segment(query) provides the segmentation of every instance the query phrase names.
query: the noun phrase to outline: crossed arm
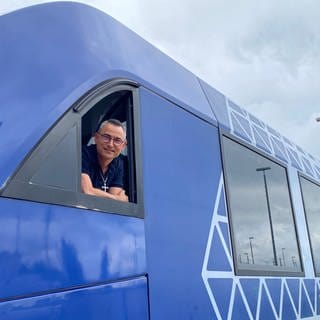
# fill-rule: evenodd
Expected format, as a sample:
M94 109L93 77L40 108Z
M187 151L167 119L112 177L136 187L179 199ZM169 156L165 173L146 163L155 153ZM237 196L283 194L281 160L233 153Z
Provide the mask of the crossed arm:
M90 178L88 174L82 173L81 176L81 184L82 192L86 194L91 195L108 198L111 199L121 201L128 202L128 198L125 194L125 190L119 187L110 187L107 193L99 189L94 187Z

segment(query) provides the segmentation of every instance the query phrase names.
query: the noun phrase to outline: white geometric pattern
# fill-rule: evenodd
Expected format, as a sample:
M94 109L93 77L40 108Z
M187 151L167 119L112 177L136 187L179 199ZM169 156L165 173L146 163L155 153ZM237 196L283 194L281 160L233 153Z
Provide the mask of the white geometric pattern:
M294 167L298 165L300 170L307 175L316 179L320 179L320 161L312 156L308 153L303 151L300 147L293 143L273 129L269 127L262 121L257 119L242 108L238 106L234 107L236 105L226 98L226 104L228 111L228 115L229 127L231 132L245 141L249 140L251 144L260 149L283 161L287 162ZM267 146L271 146L271 150L268 148L263 148L257 143L256 138L258 134L257 138L262 140ZM262 131L266 134L263 138L257 130L258 126L261 131ZM268 139L268 141L264 140Z
M226 208L223 177L221 173L215 201L203 263L201 275L215 314L218 320L233 319L249 320L258 319L276 320L285 319L320 319L317 315L317 310L319 310L319 304L320 284L318 279L261 277L234 276L232 254L227 246L230 241L230 234L226 240L219 224L224 223L228 225L228 219L224 212L218 212L220 208ZM215 232L218 236L230 266L227 270L223 271L210 270L209 263L209 258L212 254L213 259L220 259L219 255L213 253L214 243L214 234ZM231 282L230 297L227 304L220 301L219 296L221 287L209 284L216 279L223 283L225 281L226 286ZM254 308L252 308L252 300L245 284L245 280L257 281L258 285L256 301L254 303ZM280 294L277 288L271 284L272 281L280 287ZM239 310L239 305L243 305L243 311ZM225 202L223 206L219 205L221 201ZM279 296L279 301L276 301L275 296Z

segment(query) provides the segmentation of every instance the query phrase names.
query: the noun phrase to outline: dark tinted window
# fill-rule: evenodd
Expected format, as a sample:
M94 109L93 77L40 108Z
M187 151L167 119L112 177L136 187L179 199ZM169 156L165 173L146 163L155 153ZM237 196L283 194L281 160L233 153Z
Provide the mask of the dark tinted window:
M320 274L320 186L300 176L300 180L303 198L304 206L311 244L312 252L316 274L319 276Z
M78 173L77 162L77 132L76 127L72 127L69 131L57 144L53 146L51 150L49 149L47 154L39 165L37 169L29 181L28 183L74 191L76 191L77 187L77 180L76 178Z
M302 268L300 261L295 228L286 172L285 168L228 138L223 137L224 155L224 164L233 239L235 265L238 272L253 273L278 271L291 272L301 272Z

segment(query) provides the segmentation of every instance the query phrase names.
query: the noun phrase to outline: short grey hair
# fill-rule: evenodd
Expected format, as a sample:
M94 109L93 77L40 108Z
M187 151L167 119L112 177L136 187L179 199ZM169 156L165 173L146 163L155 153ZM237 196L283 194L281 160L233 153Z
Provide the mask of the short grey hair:
M108 124L111 124L115 126L120 127L122 128L124 132L124 136L126 137L126 127L117 119L110 119L103 121L100 125L98 131L99 132L102 128L104 126Z

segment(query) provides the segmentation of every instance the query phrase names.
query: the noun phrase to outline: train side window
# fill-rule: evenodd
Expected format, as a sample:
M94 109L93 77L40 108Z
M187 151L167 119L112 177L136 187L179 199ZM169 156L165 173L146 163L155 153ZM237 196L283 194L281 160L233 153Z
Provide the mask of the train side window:
M237 142L223 135L222 139L223 145L224 171L226 184L233 247L234 251L234 263L237 274L244 275L266 275L279 274L298 275L302 273L302 268L290 195L286 170L283 166L265 157Z
M140 162L138 148L140 149L140 140L135 127L139 127L138 106L137 90L133 86L122 84L106 83L94 89L86 95L67 112L48 132L24 162L2 191L1 196L29 200L33 201L77 207L113 213L143 217L142 202L141 170L139 166ZM81 156L82 148L93 143L92 137L102 122L111 118L117 119L126 127L127 135L127 146L121 156L125 164L125 189L130 202L118 201L86 195L81 190Z
M320 230L320 185L315 183L308 179L300 175L299 174L301 188L304 207L308 229L312 252L313 262L315 270L317 276L320 276L320 259L318 258L320 251L320 237L319 239Z

